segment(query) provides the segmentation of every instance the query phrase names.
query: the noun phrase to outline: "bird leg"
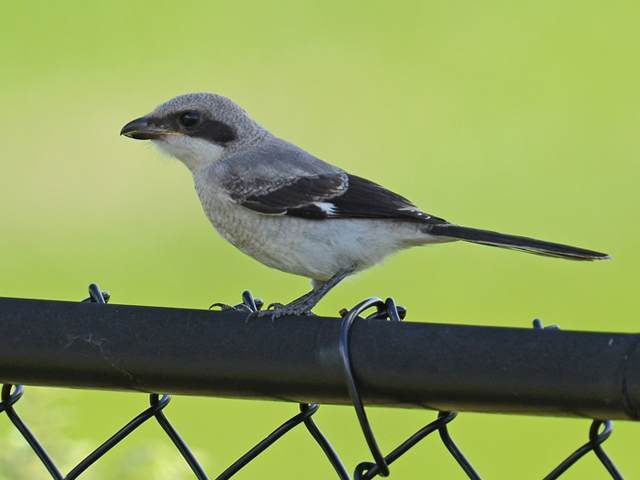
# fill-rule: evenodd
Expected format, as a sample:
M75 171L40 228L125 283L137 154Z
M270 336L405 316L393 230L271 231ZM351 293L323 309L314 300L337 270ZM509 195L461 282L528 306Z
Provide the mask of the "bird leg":
M312 314L311 309L333 288L355 270L354 266L341 270L318 288L311 291L286 305L278 304L274 304L269 307L273 307L263 311L257 312L258 317L270 316L274 319L288 315L304 315Z

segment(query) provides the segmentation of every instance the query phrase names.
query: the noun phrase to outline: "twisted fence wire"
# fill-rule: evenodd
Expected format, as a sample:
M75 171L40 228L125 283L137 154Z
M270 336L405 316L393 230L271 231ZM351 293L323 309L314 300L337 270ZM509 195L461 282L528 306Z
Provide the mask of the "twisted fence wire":
M376 308L366 319L402 321L406 314L406 308L396 305L392 297L383 301L375 296L359 303L351 310L343 309L340 313L343 318L338 348L343 363L346 383L364 437L374 461L363 461L355 467L353 480L369 480L377 476L386 477L390 475L389 466L431 433L438 431L444 445L470 480L481 480L480 476L453 440L447 425L458 416L457 412L439 412L437 418L411 436L386 456L382 454L362 403L359 385L350 357L349 333L352 326L367 309ZM24 394L24 386L4 384L1 391L0 413L5 412L12 423L25 439L54 480L73 480L79 476L146 421L154 417L178 450L198 480L210 480L192 452L163 412L171 399L171 395L150 394L150 406L139 414L79 463L65 477L45 449L15 410L14 406ZM283 423L218 476L215 480L225 480L230 478L295 427L303 423L329 460L340 480L352 480L339 456L312 418L321 405L300 403L300 412ZM589 441L575 451L548 475L543 480L555 480L590 451L594 453L612 477L617 480L625 479L601 445L611 435L613 427L612 421L593 420L589 432ZM255 299L249 290L242 293L243 303L232 307L220 303L210 306L246 311L251 313L258 312L264 303L261 299ZM89 297L81 301L105 304L109 301L110 293L101 291L97 284L90 284ZM544 326L538 318L532 323L535 329L560 329L557 325Z

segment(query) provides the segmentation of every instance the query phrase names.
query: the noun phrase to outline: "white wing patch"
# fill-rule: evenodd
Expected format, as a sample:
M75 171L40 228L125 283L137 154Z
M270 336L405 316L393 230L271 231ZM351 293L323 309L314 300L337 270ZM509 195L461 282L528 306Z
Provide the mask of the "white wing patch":
M314 202L312 203L318 207L329 216L334 216L337 214L337 210L336 206L332 203L326 202Z
M431 215L429 215L421 211L421 209L416 206L405 206L407 207L402 207L397 210L402 211L409 211L415 213L420 216L425 218L426 219L431 218Z

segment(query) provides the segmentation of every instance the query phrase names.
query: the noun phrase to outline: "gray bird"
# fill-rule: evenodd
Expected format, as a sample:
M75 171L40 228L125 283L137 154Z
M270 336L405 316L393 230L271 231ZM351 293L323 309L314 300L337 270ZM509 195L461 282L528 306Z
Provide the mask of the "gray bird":
M207 217L220 235L244 253L269 267L311 279L312 291L286 305L276 304L269 314L275 317L292 314L307 314L335 286L347 276L372 267L390 255L411 247L459 240L517 250L540 255L586 261L611 259L607 254L534 239L459 226L424 212L407 199L371 181L351 174L319 159L293 144L277 137L255 121L239 106L228 98L213 93L196 93L178 96L160 105L152 112L125 125L120 134L134 139L149 140L161 151L182 161L192 172L196 189Z

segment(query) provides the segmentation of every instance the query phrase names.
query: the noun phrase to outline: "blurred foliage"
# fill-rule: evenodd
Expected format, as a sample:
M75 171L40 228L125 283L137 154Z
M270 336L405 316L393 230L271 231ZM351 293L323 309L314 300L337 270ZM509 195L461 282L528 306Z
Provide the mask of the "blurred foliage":
M332 315L368 296L393 296L409 309L408 320L529 327L534 316L567 329L637 331L638 221L640 66L640 3L631 1L419 2L267 2L242 0L235 2L0 2L0 206L0 296L81 300L90 281L112 292L114 303L203 308L216 301L235 302L246 287L268 302L293 299L308 290L306 280L267 269L220 240L203 215L186 167L162 157L146 144L118 137L120 127L177 94L212 90L234 99L267 128L326 160L402 193L427 211L457 223L581 246L610 253L616 260L591 264L566 262L466 244L454 244L407 251L335 290L321 303L317 313ZM454 437L485 478L512 478L519 470L540 478L587 438L588 421L509 417L464 414L452 426ZM297 408L293 405L211 399L175 398L167 412L191 446L208 453L211 476L225 468ZM73 406L84 420L60 428L60 434L98 444L144 407L146 400L142 395L64 391L58 400ZM331 469L306 433L295 431L237 477L329 478ZM369 457L350 409L324 406L317 420L350 467ZM411 478L427 469L434 478L464 478L437 440L430 439L392 468L393 479ZM433 417L431 413L376 409L370 414L386 451ZM628 478L640 475L636 449L639 427L619 421L606 447ZM562 478L602 478L606 474L588 457ZM147 426L135 435L143 443L162 434ZM115 462L127 455L125 447L113 452Z

